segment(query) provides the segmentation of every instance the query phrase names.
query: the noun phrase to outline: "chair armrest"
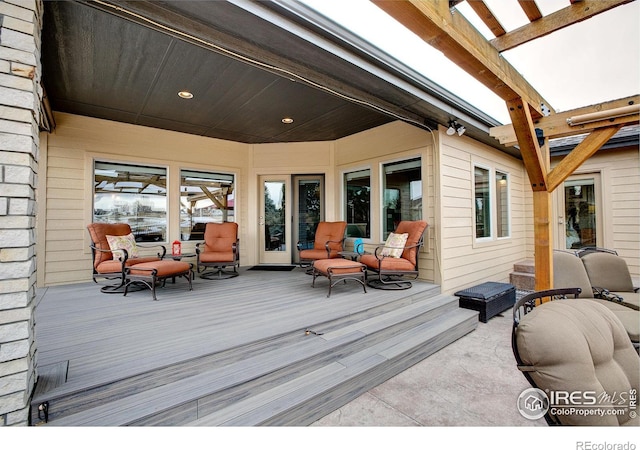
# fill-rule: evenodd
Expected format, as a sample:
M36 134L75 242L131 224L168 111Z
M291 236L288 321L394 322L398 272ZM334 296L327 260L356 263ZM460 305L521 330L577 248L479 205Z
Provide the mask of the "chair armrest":
M339 240L330 240L325 242L325 249L327 250L327 254L330 255L331 251L330 246L330 244L335 243L339 243L343 249L344 247L344 242L346 238L343 238Z
M418 243L410 246L396 247L392 246L388 246L383 243L376 247L374 253L375 257L380 260L381 260L388 256L384 255L380 255L384 248L395 249L400 249L404 250L418 247L418 248L422 246L422 242L418 242Z
M109 249L109 250L99 248L94 245L89 245L92 250L101 252L106 253L113 253L113 251L120 251L123 253L123 257L118 257L118 259L123 265L123 267L126 261L127 261L129 257L128 252L125 248L114 250Z
M160 250L157 254L160 259L164 259L166 255L166 248L164 245L160 244L142 244L136 243L136 246L142 248L154 248L159 247L163 250L160 253Z

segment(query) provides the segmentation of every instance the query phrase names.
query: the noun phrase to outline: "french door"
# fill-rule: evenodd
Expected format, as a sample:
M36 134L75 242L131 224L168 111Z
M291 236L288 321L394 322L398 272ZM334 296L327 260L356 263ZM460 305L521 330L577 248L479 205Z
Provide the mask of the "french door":
M318 222L324 220L324 190L323 177L316 175L262 175L260 179L260 195L259 228L260 264L288 264L299 261L297 247L297 242L301 242L303 246L313 245L314 235Z
M564 183L562 189L559 193L558 212L560 229L558 235L557 248L568 250L591 246L602 246L603 239L602 232L602 210L600 182L600 176L597 172L592 174L574 175L568 178Z

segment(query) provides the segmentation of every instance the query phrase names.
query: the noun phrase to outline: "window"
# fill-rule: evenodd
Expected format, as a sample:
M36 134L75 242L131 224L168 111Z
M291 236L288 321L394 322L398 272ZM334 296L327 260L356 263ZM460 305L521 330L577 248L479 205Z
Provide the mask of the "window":
M507 174L496 170L496 189L497 235L498 238L510 237L510 220L508 186L509 186Z
M136 241L166 241L167 225L167 199L166 190L167 172L166 168L144 166L96 161L94 165L94 193L93 216L94 222L120 222L129 224L135 237Z
M233 175L217 173L211 173L188 170L181 170L180 201L180 228L182 240L202 240L204 236L204 230L206 223L213 222L218 223L234 221L234 179Z
M475 229L476 239L488 240L494 237L501 238L506 238L510 236L510 217L509 194L509 175L501 171L478 166L474 166L474 199Z
M491 211L490 199L489 170L475 166L474 172L475 188L475 218L476 238L478 239L491 237L491 218L490 209Z
M346 237L355 237L370 238L370 193L371 189L370 178L370 169L353 172L344 174L344 183L346 196L345 211L345 216L347 223Z
M417 158L410 160L383 165L383 191L384 195L383 204L383 229L384 239L387 238L390 232L394 231L398 223L403 220L422 220L422 192L421 159Z

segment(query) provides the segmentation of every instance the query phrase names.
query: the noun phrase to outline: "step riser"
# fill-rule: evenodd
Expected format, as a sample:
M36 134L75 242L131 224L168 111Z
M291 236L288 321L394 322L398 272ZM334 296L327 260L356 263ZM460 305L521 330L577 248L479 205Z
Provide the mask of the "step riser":
M139 375L88 390L56 396L48 396L50 414L48 419L52 422L59 418L85 410L153 388L204 372L212 367L225 365L249 358L275 346L283 346L299 341L301 330L296 330L296 332L274 337L268 340L251 343L241 348L230 349L213 355L204 355L196 361L188 361L183 364L177 364ZM411 295L398 300L371 308L331 322L314 325L311 329L327 332L337 328L374 317L414 303L422 298L438 295L441 288L437 287L430 291L422 292L419 296ZM32 423L38 423L37 410L38 402L32 402Z
M56 418L63 419L57 425L74 422L73 415L77 424L106 425L148 425L165 426L190 424L196 418L229 408L248 398L298 379L336 361L345 359L397 338L408 330L432 322L437 329L440 319L458 310L457 297L436 301L426 309L420 300L410 296L392 306L385 305L328 323L318 324L313 331L323 332L327 336L328 350L290 359L294 363L282 363L280 368L269 369L268 373L258 374L263 366L253 363L255 378L245 380L239 385L229 385L216 391L198 390L192 398L178 405L167 406L165 410L153 408L153 415L120 421L116 413L100 412L98 405L119 398L142 393L148 388L164 386L169 379L178 382L191 374L205 375L205 369L236 362L261 355L268 348L286 348L287 344L300 341L299 333L284 335L264 342L230 350L222 354L199 358L196 364L189 362L189 370L174 366L95 389L89 396L86 391L64 398L50 400L51 425L56 426ZM300 425L310 423L338 408L359 395L402 371L477 327L477 315L458 323L454 323L445 331L418 344L400 356L391 358L364 374L357 377L357 382L343 383L318 396L317 404L292 405L280 413L257 421L240 425ZM310 336L310 339L326 339L321 336ZM93 418L91 407L98 412ZM393 320L401 313L407 315ZM370 331L359 332L358 327ZM407 310L397 311L403 305ZM383 315L385 319L379 319L377 315ZM253 416L261 417L257 411ZM83 408L87 410L79 415Z
M400 357L380 365L370 372L365 380L364 376L358 376L358 388L354 390L352 384L346 383L336 387L331 393L330 401L326 396L319 397L303 405L298 405L285 413L275 416L264 422L252 424L251 423L237 424L235 425L262 425L283 426L308 425L314 422L336 410L377 386L402 372L472 331L477 327L477 319L472 317L450 329L446 333L442 333Z
M313 371L332 362L346 357L392 337L397 334L420 324L434 320L443 315L458 308L456 301L450 301L424 313L394 324L381 330L344 345L340 348L334 348L326 352L304 360L296 364L265 374L258 378L224 390L206 395L189 404L181 405L178 412L167 411L127 424L135 426L152 425L156 426L169 425L184 425L193 419L193 411L197 411L197 416L204 416L229 406L251 395L268 390L285 382ZM186 408L190 412L182 412Z

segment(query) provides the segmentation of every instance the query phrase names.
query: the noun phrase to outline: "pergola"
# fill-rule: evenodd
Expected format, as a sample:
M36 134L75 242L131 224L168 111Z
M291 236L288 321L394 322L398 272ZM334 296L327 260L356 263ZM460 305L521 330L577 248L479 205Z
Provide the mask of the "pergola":
M454 7L462 0L410 0L400 1L370 0L443 54L505 101L512 123L491 129L491 135L506 145L517 145L520 150L533 192L536 291L553 287L552 229L551 216L552 192L584 162L596 152L624 125L639 123L640 117L640 96L637 95L558 113L500 53L634 0L568 0L565 8L544 16L533 0L517 0L530 22L512 31L506 31L483 0L465 0L495 35L494 39L488 40L461 14L456 14ZM551 170L550 164L549 139L587 133L584 140Z

